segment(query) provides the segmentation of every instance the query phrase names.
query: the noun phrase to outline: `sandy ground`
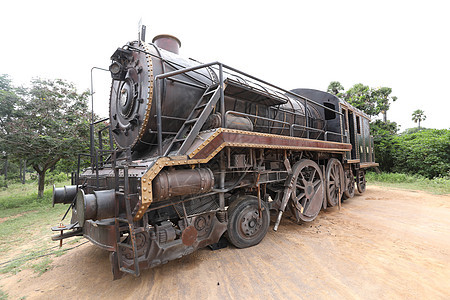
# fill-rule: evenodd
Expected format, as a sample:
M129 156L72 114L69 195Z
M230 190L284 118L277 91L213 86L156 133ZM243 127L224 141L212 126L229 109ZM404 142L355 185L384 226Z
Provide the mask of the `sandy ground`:
M365 194L346 201L340 211L336 208L321 212L318 218L311 223L298 225L285 218L276 234L271 228L263 241L257 246L247 249L237 249L231 246L217 251L202 249L191 255L156 268L144 271L138 279L128 275L117 281L112 281L108 253L88 243L54 259L51 270L38 277L32 270L25 270L15 275L1 276L0 288L9 295L9 299L85 299L89 298L104 299L124 298L129 299L240 299L244 298L257 299L327 299L332 298L355 299L450 299L450 195L438 196L420 192L369 186Z

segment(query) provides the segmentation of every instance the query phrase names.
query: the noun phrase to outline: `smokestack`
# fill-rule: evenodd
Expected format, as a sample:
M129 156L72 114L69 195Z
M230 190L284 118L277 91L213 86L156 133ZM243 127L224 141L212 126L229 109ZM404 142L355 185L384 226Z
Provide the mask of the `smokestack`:
M156 46L173 53L178 54L179 54L179 48L181 47L181 43L179 39L174 36L166 34L162 34L154 37L152 41Z

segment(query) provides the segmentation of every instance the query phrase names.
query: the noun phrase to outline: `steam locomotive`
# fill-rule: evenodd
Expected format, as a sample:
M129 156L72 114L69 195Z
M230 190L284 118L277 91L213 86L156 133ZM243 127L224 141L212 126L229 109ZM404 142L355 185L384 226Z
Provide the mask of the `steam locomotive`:
M286 90L219 62L205 64L179 56L180 41L174 36L158 35L148 44L144 38L128 43L113 53L109 69L112 79L109 123L99 130L99 142L94 141L95 131L103 122L91 123L91 166L83 171L78 170L71 185L54 189L52 202L69 204L72 211L71 224L52 228L57 233L52 240L59 240L78 235L83 236L97 246L110 252L114 280L128 273L138 276L142 269L150 268L187 255L202 247L216 245L223 235L237 248L254 246L264 239L273 216L274 230L278 229L283 213L288 213L299 222L309 222L315 219L320 210L341 204L341 199L354 197L355 187L362 194L366 188L365 169L379 165L374 160L373 139L369 133L369 117L346 102L329 93L310 89ZM109 134L109 143L103 138Z

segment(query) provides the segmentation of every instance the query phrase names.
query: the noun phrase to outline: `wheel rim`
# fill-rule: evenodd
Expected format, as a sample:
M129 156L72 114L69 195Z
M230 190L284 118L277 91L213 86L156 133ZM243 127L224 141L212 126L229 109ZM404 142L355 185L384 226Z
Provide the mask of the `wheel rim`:
M343 194L347 197L345 198L350 198L354 197L355 189L355 181L353 173L350 169L349 171L346 171L346 190Z
M258 198L250 195L246 195L233 201L228 208L228 213L227 236L229 241L235 246L239 248L245 248L253 246L259 243L267 233L270 221L268 205L263 201L260 202L261 206L261 217L260 215Z
M259 212L257 208L252 207L248 207L248 208L242 211L239 215L238 220L239 228L238 232L241 237L245 239L249 240L253 238L257 235L261 228L263 223L262 218L259 217Z
M327 166L326 175L326 191L327 201L330 206L336 206L340 200L343 190L344 185L343 170L341 163L336 159L330 159Z
M365 192L366 188L365 172L363 171L358 171L357 180L357 188L359 193L361 194Z
M293 170L294 178L291 197L295 209L294 211L298 220L307 221L313 221L318 214L323 204L324 188L321 170L317 164L310 160L301 160L293 166Z

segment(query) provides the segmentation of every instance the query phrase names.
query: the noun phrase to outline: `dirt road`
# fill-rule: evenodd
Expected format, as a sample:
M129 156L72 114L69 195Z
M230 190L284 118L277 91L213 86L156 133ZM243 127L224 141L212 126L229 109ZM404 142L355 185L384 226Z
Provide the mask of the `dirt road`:
M240 299L244 298L257 299L327 299L332 298L359 299L390 299L394 298L413 299L450 299L450 196L437 196L419 192L369 186L365 194L346 201L340 211L336 208L321 212L318 218L312 223L298 225L285 218L276 234L271 229L260 245L247 249L236 249L232 247L216 251L203 249L191 255L156 268L144 271L140 278L129 276L113 282L107 253L90 244L84 245L60 257L54 259L53 268L39 277L30 270L23 271L14 276L4 276L0 281L1 289L9 294L10 299L26 298L67 299L106 298L149 299Z

